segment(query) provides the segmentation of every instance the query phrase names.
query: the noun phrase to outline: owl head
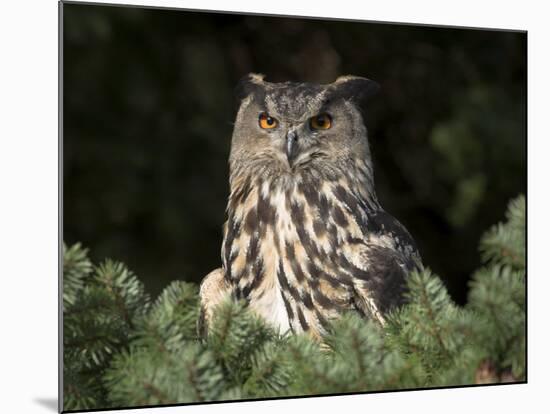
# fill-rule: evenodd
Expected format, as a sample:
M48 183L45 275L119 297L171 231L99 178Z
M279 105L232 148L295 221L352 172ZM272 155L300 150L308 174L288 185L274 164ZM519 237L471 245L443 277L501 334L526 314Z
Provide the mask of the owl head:
M237 87L237 94L240 104L233 130L230 160L230 169L232 174L242 174L245 170L251 175L277 177L294 177L306 173L313 173L321 176L332 175L347 171L358 162L371 164L366 128L362 116L363 103L379 89L378 83L365 78L352 76L339 77L335 82L328 84L296 83L292 82L274 83L264 81L264 75L250 74L241 80Z

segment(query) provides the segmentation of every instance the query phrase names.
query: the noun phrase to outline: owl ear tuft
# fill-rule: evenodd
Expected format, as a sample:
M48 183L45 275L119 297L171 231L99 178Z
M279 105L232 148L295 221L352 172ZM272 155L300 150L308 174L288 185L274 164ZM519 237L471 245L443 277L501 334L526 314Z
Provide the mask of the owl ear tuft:
M360 104L365 103L379 91L380 85L375 81L362 77L349 75L338 77L334 83L331 86L333 90L333 98L341 98L354 101L355 103Z
M253 73L249 73L238 81L237 85L235 89L235 97L239 102L248 96L260 90L263 90L264 83L264 79L265 75L261 74Z

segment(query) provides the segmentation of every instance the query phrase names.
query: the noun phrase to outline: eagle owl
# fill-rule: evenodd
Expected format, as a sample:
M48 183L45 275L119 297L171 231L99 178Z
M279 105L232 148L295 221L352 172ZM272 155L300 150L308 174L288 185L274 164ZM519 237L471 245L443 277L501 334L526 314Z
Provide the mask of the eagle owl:
M244 300L252 310L282 332L307 332L318 338L324 333L327 322L350 310L384 324L384 314L391 308L403 303L404 283L407 273L422 266L414 241L406 229L380 206L374 187L373 170L366 129L360 108L362 102L378 90L378 85L369 79L352 76L339 77L334 83L321 85L308 83L273 83L265 81L263 75L251 74L241 80L237 88L240 105L235 121L229 161L230 173L230 193L221 249L222 267L209 273L201 283L201 329L204 334L216 305L227 295Z

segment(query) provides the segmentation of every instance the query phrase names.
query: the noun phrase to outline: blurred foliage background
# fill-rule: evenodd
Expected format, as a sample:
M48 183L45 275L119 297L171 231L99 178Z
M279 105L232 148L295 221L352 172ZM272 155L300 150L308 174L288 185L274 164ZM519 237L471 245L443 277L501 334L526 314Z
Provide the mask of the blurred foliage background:
M425 264L441 275L455 301L464 304L471 272L479 266L478 241L484 230L503 218L508 200L526 191L526 33L341 21L331 21L109 6L64 4L63 61L64 101L63 178L63 236L68 245L78 241L89 247L94 262L110 257L124 262L141 277L149 293L156 295L173 279L199 282L204 275L220 265L221 230L228 191L228 153L236 104L232 92L237 80L249 72L265 73L269 82L290 80L328 83L344 73L365 76L380 82L382 90L366 109L378 196L383 206L409 228L418 243Z

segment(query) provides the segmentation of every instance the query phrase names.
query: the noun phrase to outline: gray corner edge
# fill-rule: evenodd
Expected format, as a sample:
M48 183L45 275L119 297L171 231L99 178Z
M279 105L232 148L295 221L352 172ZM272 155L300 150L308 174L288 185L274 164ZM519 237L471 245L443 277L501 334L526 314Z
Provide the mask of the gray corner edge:
M63 412L63 315L63 301L62 297L63 287L63 2L59 0L58 5L58 412Z

